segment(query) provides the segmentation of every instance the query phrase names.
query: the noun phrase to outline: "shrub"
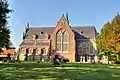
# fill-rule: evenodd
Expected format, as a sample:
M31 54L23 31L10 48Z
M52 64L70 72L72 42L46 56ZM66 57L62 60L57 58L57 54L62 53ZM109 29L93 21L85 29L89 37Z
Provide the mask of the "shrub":
M120 64L120 61L116 61L115 64Z

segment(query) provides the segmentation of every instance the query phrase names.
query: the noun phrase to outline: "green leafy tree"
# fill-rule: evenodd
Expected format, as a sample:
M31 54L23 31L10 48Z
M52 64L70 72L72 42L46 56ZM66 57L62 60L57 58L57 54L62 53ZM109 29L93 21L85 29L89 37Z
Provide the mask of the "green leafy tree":
M7 14L8 14L13 11L8 8L9 6L9 5L6 0L0 0L0 53L2 50L2 48L9 48L9 42L10 34L10 30L7 26L6 28L7 24L7 18L8 18Z

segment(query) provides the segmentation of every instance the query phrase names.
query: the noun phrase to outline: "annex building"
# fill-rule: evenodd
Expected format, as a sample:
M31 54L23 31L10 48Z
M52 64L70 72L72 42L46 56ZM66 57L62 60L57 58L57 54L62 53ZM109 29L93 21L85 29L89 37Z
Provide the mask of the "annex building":
M98 50L96 46L95 39L97 32L95 26L73 26L69 25L69 21L67 13L66 16L62 15L62 16L58 22L57 22L56 26L52 27L33 27L28 25L25 32L24 33L23 40L19 47L19 59L22 60L32 60L30 59L38 60L42 58L49 58L53 57L54 54L57 54L64 58L65 58L72 62L97 62L98 58L97 59L98 54Z
M9 43L9 49L3 49L3 52L0 52L0 61L2 61L7 60L8 56L6 55L10 54L10 59L13 60L15 59L15 48L12 42L10 40Z

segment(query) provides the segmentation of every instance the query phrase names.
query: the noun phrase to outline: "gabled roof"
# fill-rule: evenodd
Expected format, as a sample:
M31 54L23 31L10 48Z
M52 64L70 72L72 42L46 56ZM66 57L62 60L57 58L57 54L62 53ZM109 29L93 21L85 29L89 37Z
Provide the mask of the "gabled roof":
M39 36L41 33L41 32L45 33L46 32L49 34L51 34L53 31L55 27L30 27L29 32L28 30L26 39L32 39L33 32L34 33L38 35L38 39L39 38L41 37Z
M24 40L20 45L21 47L28 46L32 46L30 47L35 46L50 46L50 41L48 39L47 41L41 40L31 40L27 39L29 40Z
M75 34L75 39L95 39L97 33L96 32L95 26L75 26L77 27L72 27L72 29Z
M9 43L9 47L11 48L15 48L15 47L11 41Z
M96 26L75 26L71 27L71 28L75 35L75 39L87 39L87 38L91 39L95 39L96 34L97 34L95 27ZM54 31L55 27L30 27L29 32L28 30L26 39L32 39L33 32L34 33L38 35L38 39L40 36L40 34L41 32L46 33L46 31L49 35L50 34Z

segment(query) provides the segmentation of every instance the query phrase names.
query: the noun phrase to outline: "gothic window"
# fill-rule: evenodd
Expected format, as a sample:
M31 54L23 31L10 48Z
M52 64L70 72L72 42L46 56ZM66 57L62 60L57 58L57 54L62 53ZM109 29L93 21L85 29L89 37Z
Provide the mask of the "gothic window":
M46 50L45 48L44 48L42 49L41 50L41 54L45 55L46 53L47 55Z
M90 46L90 54L93 54L93 50L94 50L92 43Z
M29 54L33 53L32 52L31 48L30 50L29 48Z
M62 46L62 31L59 31L57 34L57 51L61 51L62 49L61 50Z
M38 55L39 54L39 50L37 49L36 48L36 53L34 54Z
M62 36L63 40L63 51L68 51L68 32L66 30L63 34L63 38Z
M44 47L43 52L43 54L46 54L46 49Z
M79 54L83 54L81 53L85 54L89 54L90 52L89 53L89 48L90 46L88 41L78 41L78 45L77 43L78 49L77 50Z
M60 30L60 32L59 30L57 34L56 38L57 36L57 40L56 43L57 41L56 47L57 45L57 51L68 51L68 33L69 32L65 31L64 32Z
M33 55L37 54L36 53L36 49L33 49Z
M24 49L22 47L21 49L21 53L24 53Z
M88 54L89 52L89 42L83 42L83 46L84 54Z
M84 42L82 42L83 46L83 54L86 54L86 43Z
M77 44L78 48L79 49L77 49L79 54L82 54L83 50L82 52L83 49L82 44L82 42L78 42L78 46Z

